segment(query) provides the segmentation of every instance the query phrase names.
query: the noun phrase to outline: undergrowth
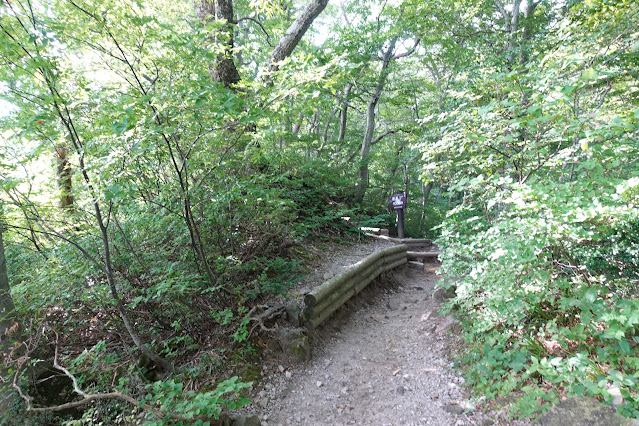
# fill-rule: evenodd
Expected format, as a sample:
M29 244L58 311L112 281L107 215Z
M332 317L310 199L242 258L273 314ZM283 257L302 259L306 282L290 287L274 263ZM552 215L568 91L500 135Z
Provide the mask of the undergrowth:
M580 182L580 191L575 191L575 184L523 185L480 179L467 186L466 191L491 188L492 208L466 201L451 212L442 228L442 236L439 242L444 249L442 272L449 276L443 285L456 290L456 297L449 302L448 308L458 310L468 345L460 362L466 373L469 386L493 399L514 393L519 399L511 406L513 417L537 416L562 398L576 396L593 397L612 404L613 393L619 392L624 401L618 406L618 413L628 417L639 417L639 301L637 294L639 251L639 211L636 206L638 182L635 178L607 186L598 181ZM506 183L512 190L502 190Z

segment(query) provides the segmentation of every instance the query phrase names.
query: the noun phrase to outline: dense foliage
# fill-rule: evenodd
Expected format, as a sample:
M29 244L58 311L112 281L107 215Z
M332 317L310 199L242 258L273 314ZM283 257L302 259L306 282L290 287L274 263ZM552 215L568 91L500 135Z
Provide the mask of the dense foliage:
M637 98L637 4L620 1L612 3L577 2L553 11L553 5L543 3L521 23L524 28L504 49L504 59L477 45L479 66L465 66L466 77L456 79L451 110L432 120L441 124L439 141L424 145L430 162L425 171L451 181L450 190L458 192L463 201L450 211L442 227L443 269L458 295L453 302L464 319L466 335L470 345L463 363L474 386L492 398L519 389L525 395L516 405L519 415L528 416L545 409L565 395L587 395L611 402L615 393L623 398L619 413L633 417L639 416L639 310L637 271L639 251L636 162L639 136L639 102ZM497 40L485 37L485 46L495 47ZM517 62L507 58L513 48Z
M565 395L591 395L610 402L612 393L623 396L622 415L639 415L639 304L637 297L639 254L638 98L639 10L632 0L536 1L378 1L306 2L117 0L3 0L0 7L0 219L5 229L0 260L7 259L10 294L3 277L0 286L0 331L19 345L0 339L5 383L24 392L10 407L17 421L78 424L141 422L172 423L205 422L247 402L242 393L253 378L242 366L255 360L261 348L250 317L263 302L284 295L301 275L309 243L355 233L352 224L394 226L387 198L398 189L408 191L407 234L439 238L446 283L457 290L451 305L462 319L468 344L462 362L472 387L491 398L515 391L523 398L514 405L519 416L533 415ZM36 384L46 369L63 372L72 392L60 401L44 400ZM93 402L54 415L46 409L75 399ZM294 24L303 17L314 16L306 27ZM302 31L291 49L289 34Z

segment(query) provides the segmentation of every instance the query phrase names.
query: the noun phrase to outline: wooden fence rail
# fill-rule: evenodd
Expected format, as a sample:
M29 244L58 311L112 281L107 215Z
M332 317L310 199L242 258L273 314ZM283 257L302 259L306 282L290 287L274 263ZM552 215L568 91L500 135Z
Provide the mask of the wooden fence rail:
M305 312L306 322L309 329L315 328L323 322L348 300L362 290L383 272L393 269L407 262L407 245L401 244L374 253L351 266L347 270L325 282L305 295Z

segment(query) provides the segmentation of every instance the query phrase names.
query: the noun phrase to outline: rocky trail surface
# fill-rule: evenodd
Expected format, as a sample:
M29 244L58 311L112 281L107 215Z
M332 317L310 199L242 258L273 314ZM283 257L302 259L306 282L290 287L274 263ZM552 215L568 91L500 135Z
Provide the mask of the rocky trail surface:
M261 381L253 396L254 403L246 412L257 416L262 425L475 425L508 424L502 412L483 414L480 409L482 400L472 400L463 387L464 379L454 373L452 359L448 356L458 343L450 334L456 325L452 318L440 316L437 311L441 299L439 291L434 293L437 266L426 264L426 269L402 266L373 283L363 292L347 303L332 319L311 335L313 356L307 363L286 362L265 364ZM324 267L313 274L324 279L343 267L344 259L338 255L324 262ZM379 243L355 249L362 258L379 247Z

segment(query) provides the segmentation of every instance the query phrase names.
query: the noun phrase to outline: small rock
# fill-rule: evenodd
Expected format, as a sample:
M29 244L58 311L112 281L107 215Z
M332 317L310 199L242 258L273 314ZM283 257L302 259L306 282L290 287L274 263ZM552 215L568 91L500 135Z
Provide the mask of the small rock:
M239 415L234 421L233 420L232 426L259 426L262 424L261 423L260 419L256 416Z
M261 407L265 409L268 406L269 400L267 397L263 397L265 398L260 399L258 403L260 406Z
M323 384L323 382L319 381L318 382L317 380L316 385L318 388L322 386Z
M399 386L396 390L396 393L401 396L403 396L405 392L405 388L403 386Z
M292 377L292 373L290 371L286 371L285 373L285 377L288 379L290 379Z
M392 299L388 301L386 305L389 310L393 311L399 309L399 304L396 300Z
M450 315L447 315L443 320L436 328L435 331L438 334L442 334L447 332L447 331L455 329L459 327L459 322Z
M286 317L288 322L294 327L300 327L301 310L300 306L295 303L290 304L285 306Z
M611 386L608 390L609 394L613 397L612 400L613 405L616 406L621 405L623 401L623 397L622 396L619 388L615 386Z
M474 411L476 410L476 406L472 403L469 401L463 401L459 404L464 410L465 411Z
M441 288L438 288L433 291L432 296L433 300L439 303L443 302L456 296L456 292Z
M430 311L421 316L420 321L421 322L425 322L429 320L433 314L433 313L434 312Z
M279 364L278 369L280 372L281 373L283 373L285 370L283 366L281 364L280 366Z
M464 409L460 406L456 404L448 404L450 405L445 405L443 408L446 412L457 415L464 413Z

